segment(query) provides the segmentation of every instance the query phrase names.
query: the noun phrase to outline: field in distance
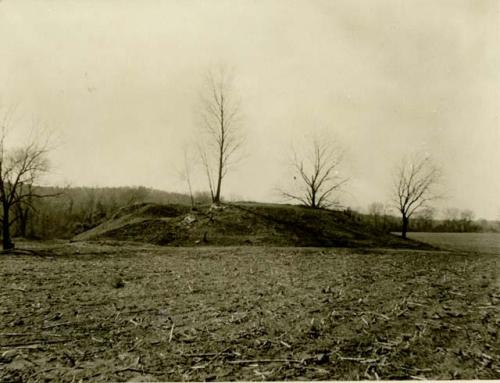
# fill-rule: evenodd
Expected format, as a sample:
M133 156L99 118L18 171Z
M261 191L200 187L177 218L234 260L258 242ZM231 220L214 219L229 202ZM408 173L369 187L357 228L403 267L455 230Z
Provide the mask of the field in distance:
M178 248L126 243L108 244L97 242L21 243L38 255L0 256L0 381L141 381L260 380L346 380L369 379L500 379L498 335L500 294L497 255L485 253L463 253L446 251L268 247L263 246Z
M464 251L495 254L500 255L500 233L408 233L409 238L419 241L425 242L443 249L452 249Z

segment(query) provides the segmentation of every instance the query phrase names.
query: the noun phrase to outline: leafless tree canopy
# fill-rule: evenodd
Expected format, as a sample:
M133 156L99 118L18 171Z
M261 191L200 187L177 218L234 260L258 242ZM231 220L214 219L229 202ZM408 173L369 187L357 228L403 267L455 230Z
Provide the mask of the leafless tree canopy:
M231 74L224 69L220 69L216 72L211 71L207 74L204 92L202 99L202 134L200 138L200 152L202 163L206 173L213 202L220 203L222 184L223 180L237 159L236 155L243 143L243 136L240 124L240 110L239 101L234 93Z
M348 180L340 175L340 167L342 160L342 151L329 140L324 137L314 136L310 143L310 147L303 154L299 154L295 149L293 154L292 165L294 182L293 191L281 191L283 196L289 199L297 201L307 206L314 208L321 208L330 207L338 202L334 197L334 192L338 191Z
M434 165L429 157L420 155L415 155L411 158L405 159L397 170L395 178L395 185L394 194L397 206L402 216L402 237L406 238L410 217L420 209L426 207L429 202L437 198L434 188L439 181L441 176L440 170Z
M48 147L46 142L42 142L34 138L21 147L14 149L9 149L6 144L7 134L7 129L6 122L4 119L1 133L0 142L0 201L2 208L2 215L1 217L3 248L8 249L13 247L10 235L10 227L21 216L12 214L13 207L26 206L30 207L33 198L42 197L34 193L32 186L44 172L48 171L48 166L47 155Z

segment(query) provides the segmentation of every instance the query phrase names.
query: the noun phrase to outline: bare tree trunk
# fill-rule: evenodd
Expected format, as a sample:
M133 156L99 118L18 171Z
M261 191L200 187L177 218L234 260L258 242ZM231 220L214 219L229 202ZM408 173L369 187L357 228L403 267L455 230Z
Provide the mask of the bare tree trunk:
M407 239L407 234L409 223L409 218L403 215L402 220L402 237L403 239Z
M9 206L8 205L4 203L3 206L2 228L2 245L4 250L14 249L14 244L11 239L10 232L9 210Z
M223 160L223 150L224 148L222 144L220 148L219 163L218 176L216 192L214 198L213 202L215 203L219 203L220 202L221 188L222 181L223 165L224 167Z
M317 208L319 207L316 202L316 189L314 186L312 189L311 203L311 207L313 208Z
M190 180L189 179L188 184L190 197L191 207L193 210L195 207L195 202L193 194L192 187Z
M193 193L191 178L192 169L193 163L192 165L193 160L189 155L188 147L185 145L183 148L183 169L178 172L179 178L185 181L188 189L190 200L192 210L195 208L195 199ZM202 154L202 162L204 156Z

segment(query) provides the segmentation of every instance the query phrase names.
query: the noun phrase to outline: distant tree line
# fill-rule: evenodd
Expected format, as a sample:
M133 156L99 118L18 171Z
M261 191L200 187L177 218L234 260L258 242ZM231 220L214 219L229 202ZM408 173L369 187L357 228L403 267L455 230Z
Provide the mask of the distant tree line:
M408 226L409 232L478 232L500 232L500 221L490 221L483 219L476 220L472 211L467 209L462 210L455 208L450 208L444 209L441 213L441 218L437 218L438 214L438 210L431 207L426 207L414 215ZM390 205L377 202L368 205L367 214L359 214L360 219L375 229L386 232L398 232L401 228L401 218L394 215L393 210Z

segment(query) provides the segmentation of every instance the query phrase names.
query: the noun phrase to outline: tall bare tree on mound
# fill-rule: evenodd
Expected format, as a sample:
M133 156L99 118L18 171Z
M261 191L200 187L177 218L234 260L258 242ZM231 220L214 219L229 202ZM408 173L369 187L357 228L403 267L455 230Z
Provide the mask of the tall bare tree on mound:
M333 194L338 191L348 180L340 175L340 167L342 162L343 156L342 150L334 143L325 136L312 136L312 140L304 152L299 154L296 150L293 151L292 166L294 183L290 191L286 190L281 190L281 194L286 198L297 201L308 207L317 208L324 208L331 207L338 203Z
M7 131L7 121L5 118L1 127L0 146L0 202L2 210L0 220L2 228L2 245L4 250L13 249L15 244L12 242L10 229L13 223L21 217L15 214L16 207L21 206L31 205L34 198L40 198L45 196L36 194L33 186L40 176L48 170L48 162L47 158L48 148L47 142L42 142L34 138L18 148L9 149L6 145Z
M439 183L441 176L441 171L432 161L428 156L418 154L404 159L401 164L397 169L394 180L394 190L393 194L396 205L402 216L402 238L406 239L409 225L410 219L414 213L428 206L429 202L440 197L435 192L435 186Z
M223 181L228 172L238 159L237 155L243 144L244 138L240 122L240 103L234 91L232 75L226 70L220 67L219 70L207 72L202 97L201 121L202 125L201 134L199 138L199 147L201 159L206 174L213 203L220 203Z

